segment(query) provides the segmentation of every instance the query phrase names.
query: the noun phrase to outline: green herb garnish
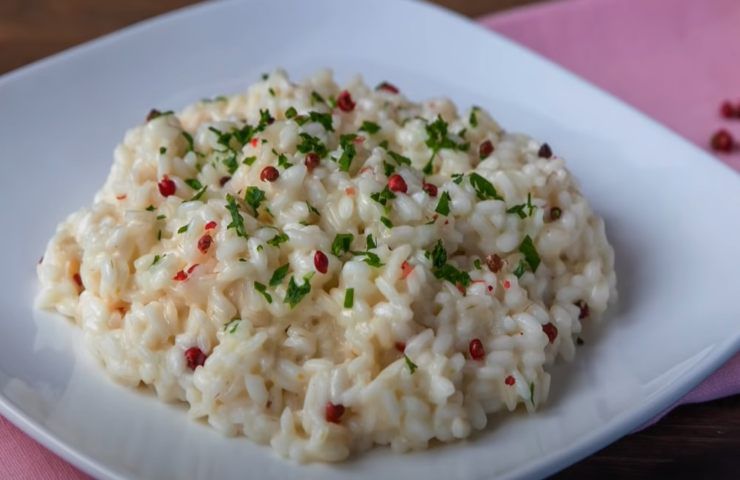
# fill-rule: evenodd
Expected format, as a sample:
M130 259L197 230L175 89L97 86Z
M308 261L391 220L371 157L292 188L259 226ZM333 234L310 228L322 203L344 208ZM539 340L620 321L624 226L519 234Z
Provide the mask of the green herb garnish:
M226 333L227 330L229 334L233 334L237 330L238 326L241 321L242 320L238 318L234 318L226 324L225 324L223 329Z
M503 200L502 196L499 196L494 186L489 181L479 174L474 172L469 177L470 182L476 192L477 196L480 200L486 200L490 199Z
M182 135L186 140L188 145L186 151L184 152L194 151L194 141L192 135L185 131L182 131Z
M295 117L297 115L297 111L294 107L290 106L285 112L285 116L287 119L291 119Z
M469 117L469 124L473 127L477 127L478 125L477 112L479 108L475 106L474 105L471 110Z
M539 255L530 236L528 234L521 243L519 247L519 251L524 255L524 257L532 272L536 272L541 260Z
M340 136L340 145L342 149L342 154L338 159L334 159L338 164L341 171L348 172L351 166L352 161L356 155L356 151L354 141L357 137L355 134L346 134Z
M322 125L326 131L330 132L334 132L333 125L333 119L331 114L312 111L309 114L309 121L318 123Z
M437 205L434 211L445 216L449 215L450 209L449 204L451 199L449 193L445 190L441 195Z
M235 199L231 194L227 194L226 198L227 202L226 208L230 212L232 219L231 223L227 226L227 230L228 229L234 228L238 236L245 238L249 237L248 236L245 229L244 222L242 215L240 214L238 206Z
M527 217L532 215L534 210L536 207L531 202L531 193L528 193L526 203L516 205L506 210L506 213L516 214L523 219ZM528 211L525 214L525 208Z
M181 234L187 231L189 227L189 224L187 224L185 225L180 227L177 231L178 234Z
M441 240L438 241L430 254L431 259L433 268L441 268L446 264L447 260L447 253Z
M366 240L366 246L367 250L376 248L377 246L376 242L373 237L372 234L368 234Z
M257 215L257 211L259 207L265 198L265 192L254 186L250 186L246 188L245 198L245 202L253 208L255 216Z
M387 185L382 191L373 193L370 195L371 199L383 206L386 206L388 201L396 198L396 195L391 191Z
M288 303L292 310L311 290L311 286L308 278L304 278L304 282L302 285L298 285L295 281L295 277L291 276L286 294L285 296L284 303Z
M380 126L377 124L373 122L369 121L364 121L359 129L360 131L364 131L371 135L376 133L380 130Z
M281 244L287 242L289 239L288 235L284 233L280 233L271 239L267 241L267 245L268 244L272 246L277 247Z
M306 204L309 210L309 212L314 214L318 216L320 216L320 213L318 209L317 209L309 203L307 201Z
M274 287L280 284L287 274L289 269L289 264L285 264L275 270L269 281L269 286Z
M242 162L242 163L248 166L250 166L256 161L257 157L255 156L248 156L247 158L246 156Z
M350 251L351 245L354 238L354 235L350 233L344 234L337 234L332 244L331 250L332 254L338 257L342 256L346 252Z
M344 304L344 308L348 309L353 307L354 295L354 288L348 288L345 293Z
M254 286L255 290L261 294L262 294L266 301L270 304L272 303L272 297L267 291L267 287L263 284L259 282L254 282Z
M201 198L205 193L207 189L207 186L203 186L194 196L187 200L187 202L200 200Z
M423 169L423 173L430 175L433 171L433 160L441 149L448 149L466 151L469 147L469 143L459 143L448 137L448 124L438 115L436 120L425 127L427 135L426 145L432 150L432 154L428 162Z
M320 139L309 134L304 132L299 134L301 141L297 146L297 150L302 153L306 153L313 152L317 154L322 158L325 157L328 152L327 148Z
M383 223L388 229L393 228L393 224L389 217L383 216L381 216L380 219L381 223Z
M517 278L521 278L525 272L527 267L527 262L523 259L521 260L520 260L513 272L513 273Z
M198 179L193 178L191 179L186 179L185 182L189 187L195 190L198 190L202 188L202 184L201 183Z
M464 178L464 175L460 173L456 173L451 175L452 182L458 185L460 185L462 182Z
M149 205L145 210L150 212L155 211L155 207L153 205Z
M390 150L386 151L390 157L399 165L404 165L409 166L411 165L411 161L409 158L399 154Z
M167 152L167 148L165 147L160 147L159 149L159 153L163 155L164 154Z
M150 267L155 266L158 262L159 264L160 260L164 257L164 255L160 256L158 253L154 258L150 266Z
M369 265L373 267L380 267L384 265L377 254L367 251L352 251L351 253L356 256L365 256L364 262Z
M405 363L409 370L412 375L414 374L418 367L405 353L404 355Z

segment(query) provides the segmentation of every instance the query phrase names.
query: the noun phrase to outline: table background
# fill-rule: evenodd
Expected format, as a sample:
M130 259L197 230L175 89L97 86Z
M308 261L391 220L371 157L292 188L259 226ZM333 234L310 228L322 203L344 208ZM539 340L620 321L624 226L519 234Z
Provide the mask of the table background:
M579 463L558 474L556 478L591 478L596 476L642 478L740 478L740 395L707 403L683 406L676 409L655 425L626 437ZM103 0L0 0L0 74L136 22L195 2L191 0L129 0L125 1ZM517 6L540 2L544 0L433 0L433 2L472 17Z

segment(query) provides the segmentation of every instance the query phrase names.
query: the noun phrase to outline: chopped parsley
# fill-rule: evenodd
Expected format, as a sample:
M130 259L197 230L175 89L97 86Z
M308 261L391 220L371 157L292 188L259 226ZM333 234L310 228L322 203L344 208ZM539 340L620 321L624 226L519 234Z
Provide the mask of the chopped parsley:
M149 205L145 210L150 212L155 211L155 207L153 205Z
M307 201L306 204L309 210L309 212L314 214L318 216L320 216L320 213L318 209L317 209L309 203Z
M541 260L539 255L530 236L528 234L521 243L519 247L519 251L523 254L525 260L529 266L532 272L536 272Z
M447 253L441 240L438 241L431 253L426 256L432 260L432 272L437 279L447 280L454 285L461 285L466 287L471 283L471 279L468 273L461 271L451 264L447 263Z
M444 266L447 261L447 253L441 239L437 243L430 254L431 259L433 268L440 268Z
M469 122L470 126L475 127L479 126L478 125L477 112L479 109L479 107L473 106L470 113L469 118Z
M269 286L274 287L282 283L283 280L287 274L289 269L289 264L285 264L275 270L269 281Z
M154 258L150 266L150 267L155 266L158 262L159 264L160 260L165 256L163 255L156 254Z
M376 242L373 237L372 234L368 234L366 240L366 246L367 250L376 248L377 246Z
M521 260L520 260L513 272L513 273L517 278L521 278L525 272L527 267L527 262L523 259Z
M160 147L159 149L159 153L163 155L164 154L167 152L167 148L165 147Z
M449 215L450 211L449 203L451 199L449 193L445 190L440 197L439 201L436 208L435 207L435 212L445 216Z
M381 216L380 219L381 223L383 223L388 229L393 228L393 224L389 217L383 216Z
M384 265L377 254L367 251L353 251L352 254L356 256L365 256L364 262L370 266L375 267L380 267Z
M344 308L348 309L353 307L354 297L354 288L348 288L345 293L344 304Z
M285 112L285 116L287 119L291 119L295 117L297 115L297 111L294 107L290 106Z
M452 180L454 184L460 185L462 182L464 178L464 175L461 173L456 173L451 175Z
M476 192L477 196L480 200L487 200L489 199L504 200L497 192L494 186L489 181L479 174L474 172L469 177L470 184L471 184Z
M248 156L247 158L246 156L242 162L242 163L248 166L250 166L256 161L257 157L255 156Z
M409 370L412 375L414 374L418 367L405 353L404 355L405 363Z
M160 117L166 116L174 114L174 111L170 110L162 112L159 111L155 109L152 109L149 113L147 117L147 121L150 121Z
M257 214L257 210L265 198L265 192L254 186L250 186L246 188L245 198L245 202L253 208L255 215Z
M350 250L354 235L350 233L345 234L337 234L332 244L331 249L332 254L339 257Z
M439 268L433 269L433 274L439 279L448 281L454 285L461 285L465 287L471 284L471 279L468 273L461 271L454 266L448 263Z
M480 259L475 259L473 263L475 269L480 270L482 269L482 267Z
M267 288L264 284L255 281L254 286L255 290L261 294L270 305L272 302L272 296L267 292Z
M318 123L322 125L326 131L330 132L334 132L333 125L333 119L331 114L312 111L309 114L309 120L312 122Z
M163 214L161 214L156 217L157 220L162 220L166 218L167 217Z
M226 208L230 212L232 219L231 223L227 226L227 230L228 229L234 228L238 236L246 238L248 237L244 224L244 220L241 214L240 214L238 206L235 199L231 194L227 194L226 198L227 202Z
M194 196L187 200L187 202L192 201L197 201L201 199L201 198L205 193L207 189L207 186L203 186Z
M268 88L268 94L269 92L270 96L275 97L276 95L274 89L271 87Z
M312 91L311 93L311 97L312 103L321 103L326 104L326 102L324 98L317 92L316 91Z
M527 217L532 215L534 210L536 207L531 202L531 193L528 193L526 203L516 205L506 210L506 213L516 214L523 219ZM525 214L525 208L528 211Z
M241 320L242 319L236 318L234 318L226 324L225 324L223 329L226 333L227 330L229 334L231 334L235 333Z
M529 384L530 397L529 399L531 404L534 405L534 391L535 387L533 382Z
M387 185L382 191L374 193L370 195L371 199L383 206L386 206L388 201L396 198L396 195L391 191Z
M292 166L293 166L293 164L289 162L287 157L285 154L281 153L278 156L278 166L284 169L286 169ZM273 152L278 153L273 150Z
M186 140L188 145L186 151L186 153L190 151L194 151L194 141L192 135L185 131L182 131L182 135Z
M297 146L297 150L302 153L306 153L313 152L317 154L322 158L326 156L328 152L326 145L318 138L304 132L299 134L301 141Z
M376 123L369 121L364 121L359 129L360 131L364 131L371 135L376 133L380 130L380 126Z
M356 155L356 151L354 141L357 137L355 134L346 134L340 136L340 145L342 149L342 154L338 159L334 159L338 164L341 171L348 172L352 162Z
M186 179L185 182L189 187L195 190L199 190L203 187L202 186L201 182L197 179L193 178L191 179Z
M432 154L428 162L423 169L423 173L428 175L433 172L433 161L440 150L447 149L465 151L469 149L469 143L459 143L448 136L448 124L438 115L436 120L425 127L427 135L426 145L432 150Z
M222 157L222 161L230 175L234 174L238 168L238 164L237 157L236 153L232 151Z
M261 109L259 110L260 116L260 120L256 129L258 131L263 131L266 127L274 122L274 116L273 118L268 109L263 110Z
M285 297L284 302L289 304L291 308L294 308L304 297L310 293L311 287L309 280L310 277L305 277L302 285L297 284L294 277L291 276Z
M185 233L188 230L189 226L189 224L187 224L185 225L180 227L177 231L178 235L179 234Z
M281 234L278 234L270 240L267 241L267 244L272 246L277 247L281 244L287 242L289 239L288 235L284 233L279 233Z
M399 165L404 165L409 166L411 165L411 161L409 158L399 154L390 150L386 151L390 157Z
M386 177L390 177L395 171L395 166L384 161L383 164L384 169L384 173Z

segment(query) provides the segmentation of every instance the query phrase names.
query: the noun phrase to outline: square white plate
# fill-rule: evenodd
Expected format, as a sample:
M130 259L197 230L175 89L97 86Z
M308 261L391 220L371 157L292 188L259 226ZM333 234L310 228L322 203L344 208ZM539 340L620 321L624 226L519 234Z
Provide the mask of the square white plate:
M257 478L262 479L419 478L434 479L542 476L556 471L629 432L674 402L739 348L740 178L710 157L631 108L524 49L461 18L421 3L398 1L256 1L209 3L152 20L0 77L0 143L5 173L0 177L3 267L0 294L0 412L41 442L91 474L106 478ZM507 129L525 131L548 142L566 159L596 210L606 218L608 234L616 249L620 300L604 327L591 333L574 363L556 366L550 400L538 414L494 417L489 428L469 441L412 454L394 455L382 448L338 466L292 464L242 438L226 439L205 426L188 421L182 409L112 384L84 350L77 330L60 317L33 311L36 262L58 220L91 200L109 170L113 150L127 128L141 121L151 107L178 108L197 99L239 90L279 65L298 78L323 66L332 66L341 79L361 71L370 83L391 80L413 99L447 94L462 106L476 103L490 110Z

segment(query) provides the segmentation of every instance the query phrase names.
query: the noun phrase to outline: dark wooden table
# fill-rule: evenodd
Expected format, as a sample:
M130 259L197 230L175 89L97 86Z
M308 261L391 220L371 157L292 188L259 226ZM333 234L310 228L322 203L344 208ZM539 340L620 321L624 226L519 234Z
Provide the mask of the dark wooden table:
M655 425L637 433L625 437L590 457L558 474L558 478L609 478L620 477L657 479L662 478L740 478L740 395L707 403L679 407ZM0 74L46 56L141 20L195 2L191 0L129 0L125 1L105 0L0 0ZM470 16L474 16L542 0L434 0L438 3Z

